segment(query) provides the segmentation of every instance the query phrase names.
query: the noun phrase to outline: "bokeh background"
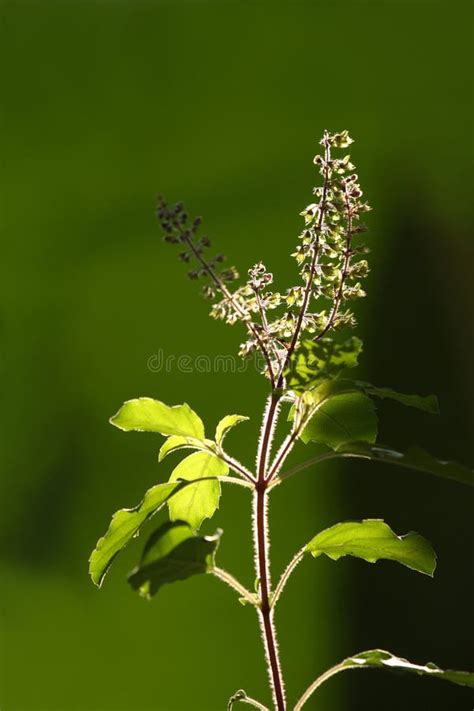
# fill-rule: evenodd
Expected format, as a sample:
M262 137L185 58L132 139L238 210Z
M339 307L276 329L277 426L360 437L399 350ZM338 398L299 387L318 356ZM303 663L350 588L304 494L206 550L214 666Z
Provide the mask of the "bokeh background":
M156 192L186 201L191 214L204 214L206 232L243 272L262 257L283 289L295 280L296 268L290 257L317 174L311 161L323 130L348 128L356 140L351 152L374 212L370 214L371 273L358 331L366 342L361 374L401 390L439 394L443 414L437 418L381 403L381 441L403 446L418 442L437 455L472 463L473 388L471 331L472 281L472 129L471 24L467 7L455 2L243 2L3 0L1 10L2 100L2 245L1 272L2 455L0 535L0 709L11 711L220 711L238 687L267 702L266 675L253 611L237 604L231 592L209 576L165 588L149 605L130 592L123 576L136 561L140 546L131 545L99 592L87 577L87 556L116 508L137 504L146 488L167 478L173 462L157 465L157 437L118 432L106 422L124 400L146 394L173 404L188 401L212 428L221 415L235 411L252 417L229 437L229 446L251 465L266 386L251 368L245 373L154 372L146 365L152 355L233 355L243 334L209 319L194 282L187 281L174 249L162 243L153 213ZM464 669L472 666L472 498L463 486L400 470L350 462L303 473L272 497L273 569L276 575L298 546L321 529L346 518L383 517L400 533L415 529L429 537L440 557L434 581L387 562L372 566L356 560L306 562L290 583L277 618L289 697L293 701L318 673L349 653L379 645L409 658ZM334 679L307 707L329 711L472 708L468 691L430 680L367 672ZM249 586L253 581L246 491L227 489L218 515L205 529L222 525L221 565L231 567ZM308 456L302 444L293 461Z

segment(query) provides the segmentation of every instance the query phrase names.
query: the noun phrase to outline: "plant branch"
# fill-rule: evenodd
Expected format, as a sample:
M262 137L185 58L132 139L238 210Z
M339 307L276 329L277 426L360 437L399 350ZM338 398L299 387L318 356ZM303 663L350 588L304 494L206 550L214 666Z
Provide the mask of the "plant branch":
M220 482L224 483L228 483L238 485L248 489L253 489L253 485L251 482L244 480L240 478L229 476L220 476L222 477L217 477Z
M231 469L242 476L246 480L251 484L255 484L256 480L250 471L243 465L231 456L222 450L220 450L219 455L220 457L229 467Z
M271 359L264 343L260 336L259 332L255 325L236 300L221 278L216 273L212 266L203 258L200 252L196 247L190 237L180 230L180 226L174 225L181 233L184 241L191 251L196 259L212 280L217 288L231 305L245 324L247 328L256 340L263 355L266 362L270 378L272 385L272 389L275 385L275 377L271 363Z
M298 342L310 299L318 260L319 248L319 237L323 226L326 209L326 200L329 187L329 172L330 146L326 132L325 153L325 163L323 189L316 232L315 240L313 244L313 252L309 274L305 289L302 306L299 312L295 329L285 360L279 374L278 383L280 388L283 381L284 371L289 362Z
M281 397L274 392L267 398L266 407L264 413L257 455L257 481L261 483L265 482L266 471L275 428L279 412L279 406Z
M294 431L286 437L276 455L275 459L270 468L267 476L266 481L269 482L275 477L292 449L297 438L298 433Z
M272 483L272 487L278 484L297 473L315 464L318 464L324 461L341 458L348 458L371 459L367 455L351 452L342 452L332 451L320 454L301 463L284 472L274 479Z
M268 332L268 322L265 309L263 306L261 298L259 289L255 288L254 291L260 315L263 328L266 334Z
M257 596L253 594L238 581L233 575L221 568L214 566L209 572L235 590L241 597L254 606L258 604Z
M273 354L278 362L278 366L281 366L282 362L276 346L274 341L278 341L287 348L286 344L282 341L280 339L276 338L270 334L269 326L266 311L262 301L259 289L254 289L254 291L261 319L263 330L266 336L270 336L270 343L272 348ZM272 389L275 389L276 383L274 376L271 377Z
M297 419L301 416L300 406L301 408L301 399L297 401L293 430L285 439L276 456L270 468L266 481L271 482L276 476L291 452L296 441L306 425L311 416L315 413L311 411L304 416L301 420Z
M296 567L302 559L304 555L306 546L305 546L297 552L290 562L280 578L274 593L272 600L272 607L275 607L282 592L291 575Z
M326 681L333 676L344 670L358 668L364 668L359 665L355 664L352 666L348 665L348 660L345 660L329 669L321 675L311 684L298 701L294 708L294 711L300 711L318 687L322 685Z
M353 234L353 227L352 210L349 196L346 184L344 182L344 198L347 214L347 222L346 243L343 264L341 269L341 273L339 287L329 316L326 324L323 329L313 340L318 341L329 331L334 324L344 293L344 286L347 276L350 263L351 251L351 245Z

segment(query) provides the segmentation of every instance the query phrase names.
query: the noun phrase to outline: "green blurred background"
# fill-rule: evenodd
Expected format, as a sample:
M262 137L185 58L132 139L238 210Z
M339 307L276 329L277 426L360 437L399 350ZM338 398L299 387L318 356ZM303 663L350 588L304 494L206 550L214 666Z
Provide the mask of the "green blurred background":
M153 354L233 354L243 333L210 320L194 283L187 281L174 249L163 244L154 217L155 193L186 202L191 213L205 215L205 230L243 272L262 257L284 288L296 279L295 263L289 258L317 175L311 160L323 129L348 128L357 141L351 152L374 212L370 215L371 273L358 331L366 342L362 370L375 383L441 396L442 416L437 419L382 404L382 441L405 446L417 442L442 457L471 461L473 350L469 342L472 298L471 199L472 132L471 23L466 7L455 2L208 2L3 0L1 8L2 109L2 257L0 338L3 376L0 544L0 708L4 711L220 711L237 687L268 701L260 640L252 610L238 606L231 592L209 577L167 587L149 605L130 592L123 576L136 560L140 547L131 545L99 593L87 577L87 556L115 509L136 504L147 487L166 478L173 462L156 465L157 438L114 431L107 421L125 399L146 394L174 404L187 400L212 428L219 417L235 411L252 417L228 442L251 465L266 385L250 368L245 374L153 372L146 365ZM306 471L273 496L273 571L277 574L296 548L320 529L346 518L383 517L399 532L417 529L432 541L440 560L434 581L389 563L372 566L348 558L337 565L323 559L298 568L277 615L288 693L292 701L321 670L355 651L380 645L420 662L430 660L455 668L472 667L472 532L472 499L461 485L367 464L347 463ZM469 692L439 682L373 672L333 680L308 707L324 711L472 708ZM220 559L250 585L252 578L247 492L230 489L209 529L223 525ZM293 461L306 455L302 445Z

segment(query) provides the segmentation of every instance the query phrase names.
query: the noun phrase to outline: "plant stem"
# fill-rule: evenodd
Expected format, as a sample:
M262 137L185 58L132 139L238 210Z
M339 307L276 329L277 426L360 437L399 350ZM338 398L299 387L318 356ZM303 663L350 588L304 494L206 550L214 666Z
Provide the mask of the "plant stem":
M274 430L278 416L280 400L280 396L273 391L268 399L264 413L257 455L257 483L264 484L269 456L271 448Z
M348 669L362 668L361 666L356 664L350 665L346 659L342 662L334 666L325 672L314 681L307 689L294 707L294 711L300 711L302 708L319 686L333 676Z
M268 670L274 701L277 711L286 711L286 705L284 688L275 629L273 621L273 613L270 602L270 593L271 585L268 554L269 550L267 519L267 506L268 502L266 484L257 485L254 504L255 510L255 538L257 565L257 574L259 581L261 599L259 613L261 627L266 653Z
M328 163L330 156L329 144L326 140L325 148L326 167L324 177L323 195L320 204L320 212L314 244L309 277L307 281L303 301L291 342L275 382L270 366L272 389L271 399L265 412L258 452L257 469L257 481L255 485L254 504L254 541L257 573L260 583L261 604L259 613L267 657L267 662L274 700L277 711L286 711L286 703L284 685L281 669L275 628L273 622L273 609L270 601L271 589L271 580L269 566L269 539L267 521L268 488L271 480L278 472L293 446L297 433L292 433L284 444L277 456L274 466L267 471L269 456L274 429L278 415L279 403L281 396L279 392L283 385L285 369L297 345L310 299L319 251L319 236L323 226L329 182L329 172Z
M314 413L314 411L309 411L303 416L299 413L298 400L294 421L294 427L291 433L285 439L277 453L269 469L266 481L269 483L275 479L279 473L288 456L291 452L297 439L300 435L310 418Z
M228 483L238 485L245 488L249 489L253 489L252 483L241 478L229 476L222 476L216 478L223 483Z
M258 612L266 654L267 664L274 703L277 711L286 711L286 704L284 686L280 663L275 627L273 621L273 613L270 602L271 590L271 580L269 562L269 537L267 519L268 495L268 483L265 477L274 428L278 414L279 397L274 391L265 410L258 453L257 470L257 480L254 493L254 544L256 563L256 571L259 582L260 596L260 606Z
M282 592L289 578L296 567L304 556L306 546L298 551L292 559L283 573L278 583L273 596L272 603L272 607L275 607Z
M291 341L276 380L269 365L272 387L271 399L265 412L258 452L257 471L257 481L255 485L254 504L254 543L256 555L257 572L260 582L261 599L260 616L266 651L268 667L277 711L286 711L285 693L273 620L273 612L270 601L271 582L268 557L269 541L266 513L269 482L278 472L292 448L298 432L291 434L278 453L273 467L267 473L268 461L274 429L278 415L280 396L279 392L283 385L285 369L297 345L309 303L319 254L319 237L323 226L326 209L326 202L329 185L329 170L330 148L326 132L325 153L326 164L322 198L320 202L320 213L314 242L312 246L313 251L309 277L306 284L303 301Z
M221 450L219 453L219 455L222 459L229 467L229 468L238 473L248 482L248 486L252 486L252 484L255 484L256 480L250 471L243 465L235 459L226 453Z
M352 452L324 452L295 466L288 470L280 474L272 481L272 485L278 484L297 473L315 464L321 463L321 462L333 459L350 458L365 459L370 460L370 457L362 453Z
M214 566L209 572L230 586L243 598L251 604L255 606L257 603L257 597L244 587L234 576L224 569Z
M299 429L298 431L294 431L286 438L276 456L274 461L270 467L268 475L266 479L270 483L278 473L285 461L288 455L291 451L296 440L299 434Z

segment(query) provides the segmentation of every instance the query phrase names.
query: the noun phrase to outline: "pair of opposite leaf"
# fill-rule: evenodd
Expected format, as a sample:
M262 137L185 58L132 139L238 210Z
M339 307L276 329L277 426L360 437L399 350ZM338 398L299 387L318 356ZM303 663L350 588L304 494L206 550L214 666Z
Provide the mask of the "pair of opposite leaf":
M174 470L169 481L152 487L137 508L117 511L107 532L99 541L90 559L90 572L95 583L100 585L114 558L137 533L145 522L167 504L172 518L156 530L146 543L140 562L128 577L130 585L148 600L154 596L164 584L186 579L194 575L217 572L215 558L221 534L220 529L212 536L201 536L197 532L204 518L212 516L218 506L220 495L220 482L228 480L229 469L222 446L224 437L232 427L248 418L237 415L226 416L217 426L214 440L206 439L202 421L187 404L170 407L149 397L126 402L111 422L121 429L156 432L166 437L159 454L160 461L171 452L186 448L199 450L181 461ZM326 451L314 458L356 457L408 467L466 483L473 483L472 472L456 463L439 461L419 448L402 453L375 445L377 425L373 404L369 396L387 397L429 412L437 412L437 399L403 395L386 388L376 388L365 383L335 379L314 383L312 393L305 395L310 416L299 438L305 442L313 440L326 445ZM374 563L380 559L395 561L424 574L432 575L436 565L435 553L426 539L413 532L399 538L382 520L369 520L337 524L316 535L295 557L287 570L293 567L306 555L317 557L324 554L334 560L349 555ZM370 650L344 660L317 678L296 704L293 711L300 711L320 684L341 671L359 668L383 668L430 676L466 686L474 686L474 674L445 670L430 663L423 666L410 663L383 650ZM239 690L228 703L229 710L238 702L268 711L264 705ZM276 603L289 576L285 571L274 593L272 604ZM250 594L244 599L258 605L258 599ZM286 477L284 472L275 478L274 485ZM311 464L310 460L293 471Z
M90 558L90 573L94 582L100 586L114 558L139 531L143 524L167 503L171 521L185 521L192 531L198 530L203 520L212 517L218 507L221 494L220 482L229 474L229 467L222 458L222 443L231 427L249 418L237 415L226 416L218 423L214 440L206 439L202 419L186 404L170 407L159 401L147 397L126 402L115 416L111 418L112 424L125 431L155 432L164 435L166 439L160 450L159 457L160 462L171 452L187 448L199 450L183 459L174 469L168 482L158 484L147 491L143 500L136 508L122 509L115 513L106 534L99 540Z
M225 436L232 427L248 418L238 415L228 415L217 426L214 440L206 439L202 419L186 404L170 407L159 401L148 398L127 401L110 422L124 431L143 431L161 433L166 439L160 450L160 461L171 452L186 448L200 450L184 458L173 471L169 481L150 488L139 506L118 511L113 517L107 533L99 540L90 560L90 570L93 581L100 586L114 558L137 533L145 522L167 503L171 521L188 527L189 538L195 537L203 519L212 517L219 505L221 481L225 481L229 471L222 445ZM439 461L421 450L409 450L405 453L374 445L376 434L376 420L373 405L366 391L381 397L390 397L428 411L436 411L436 400L398 394L391 390L340 380L328 380L321 383L314 391L312 416L301 435L302 442L314 440L329 447L320 457L358 457L412 468L472 484L472 473L457 463ZM373 562L381 558L395 560L430 576L435 568L435 555L427 541L413 532L399 539L383 521L368 521L338 524L316 536L304 550L315 556L324 553L334 559L349 554ZM165 527L161 534L153 535L144 553L143 565L148 566L152 555L154 562L153 568L162 583L167 581L159 567L167 564L169 555L182 541L170 547L171 542L178 540ZM204 568L208 573L215 560L212 556L206 559ZM205 572L202 568L182 565L186 571ZM167 544L160 545L160 537L166 533ZM275 485L284 478L284 474L275 479ZM214 538L214 555L219 538ZM157 588L146 592L149 597ZM191 550L190 543L183 550Z

